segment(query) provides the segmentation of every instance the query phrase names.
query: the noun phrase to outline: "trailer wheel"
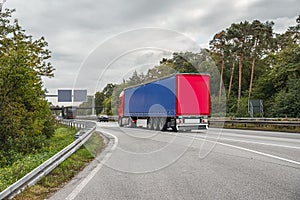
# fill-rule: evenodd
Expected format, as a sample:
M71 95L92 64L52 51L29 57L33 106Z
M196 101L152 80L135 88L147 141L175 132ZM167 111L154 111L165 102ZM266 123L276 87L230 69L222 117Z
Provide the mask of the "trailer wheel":
M158 130L163 131L165 131L167 129L166 124L166 118L162 117L160 118L158 118Z
M155 117L154 119L153 117L153 129L155 130L159 130L159 118Z
M153 118L150 117L147 122L147 128L151 130L153 129Z

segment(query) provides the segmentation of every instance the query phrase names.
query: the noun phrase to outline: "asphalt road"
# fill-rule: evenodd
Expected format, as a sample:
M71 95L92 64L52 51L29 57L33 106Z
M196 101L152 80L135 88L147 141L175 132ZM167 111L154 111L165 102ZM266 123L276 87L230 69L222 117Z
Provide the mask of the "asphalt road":
M83 171L79 175L49 199L102 199L106 200L115 199L227 199L300 199L300 134L223 129L210 129L206 131L184 133L160 132L141 129L119 128L115 123L98 123L97 130L102 132L112 139L103 153L96 158L94 162Z

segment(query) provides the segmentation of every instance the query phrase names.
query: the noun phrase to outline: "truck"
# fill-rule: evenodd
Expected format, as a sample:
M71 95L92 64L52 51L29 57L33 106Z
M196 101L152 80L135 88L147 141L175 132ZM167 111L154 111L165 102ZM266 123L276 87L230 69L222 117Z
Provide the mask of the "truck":
M183 131L187 131L204 129L208 129L208 118L210 114L210 74L190 73L178 73L157 80L126 88L119 94L118 121L119 127L143 127L153 130L166 131L164 130Z
M61 111L62 109L62 118L65 119L75 119L77 115L77 107L72 106L68 106L64 107L62 105Z

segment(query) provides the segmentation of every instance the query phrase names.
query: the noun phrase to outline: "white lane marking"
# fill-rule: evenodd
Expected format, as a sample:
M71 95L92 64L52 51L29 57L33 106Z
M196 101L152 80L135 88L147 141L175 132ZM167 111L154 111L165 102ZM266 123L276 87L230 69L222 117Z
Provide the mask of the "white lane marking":
M300 162L294 160L288 159L274 155L257 151L242 147L228 144L220 142L214 141L212 141L206 138L205 139L203 138L194 138L197 140L204 140L218 144L229 147L237 149L242 150L264 156L277 159L283 161L291 163L298 165L300 165ZM186 137L190 138L192 137L186 136L181 135L181 137Z
M300 165L300 162L289 159L288 159L281 157L266 153L265 153L258 151L253 150L242 147L237 146L224 143L218 142L217 143L221 145L230 147L246 151L261 155L268 157L274 158L280 160L291 163L298 165Z
M100 131L103 133L109 135L114 138L114 143L113 147L108 151L110 152L106 154L102 161L98 164L96 168L94 168L90 174L78 185L77 186L65 199L68 200L72 200L76 198L76 197L89 182L95 175L103 166L105 164L112 154L112 153L116 148L118 144L118 138L115 136L109 133L102 130Z
M280 147L289 148L300 149L300 147L296 146L289 146L277 144L270 143L256 142L252 141L240 140L231 139L223 138L219 138L220 140L224 140L236 142L249 143L254 144L267 145L272 146L276 146ZM199 136L197 137L199 138L208 139L206 138ZM212 139L214 139L214 138L210 138ZM209 137L208 140L209 139L210 139Z
M220 142L210 140L209 138L205 138L193 137L196 140L205 140L209 142L214 142L212 143L218 144L229 147L245 151L268 157L277 159L283 161L291 163L298 165L300 165L300 162L294 160L286 159L288 158L283 158L279 156L272 155L272 154L265 153L258 151L254 151L256 150L249 149L242 147L233 145ZM177 136L182 137L193 138L189 136L184 135L179 135ZM218 140L221 138L217 138Z
M208 140L211 142L214 142L221 145L246 151L261 155L273 158L280 160L298 165L300 165L300 162L274 155L257 151L242 147L228 144L220 142L209 140L210 138L202 137L203 138L195 137L195 139L200 140ZM280 144L265 143L249 141L239 140L230 139L222 138L218 138L219 140L223 140L239 142L256 144L274 146L288 148L300 149L300 147L294 146L278 145ZM178 134L176 135L179 136L191 138L191 137ZM172 135L174 134L166 133ZM213 138L210 139L214 139L215 138Z

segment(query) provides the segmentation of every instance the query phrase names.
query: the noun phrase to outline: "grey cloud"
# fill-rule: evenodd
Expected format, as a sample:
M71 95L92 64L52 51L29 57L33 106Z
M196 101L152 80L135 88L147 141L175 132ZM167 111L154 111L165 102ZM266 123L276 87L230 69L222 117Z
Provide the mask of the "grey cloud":
M272 20L278 23L278 28L282 30L293 22L293 17L299 16L300 0L230 0L226 1L222 0L213 1L209 0L168 0L164 1L158 0L106 0L37 0L28 0L24 1L14 0L7 0L3 7L16 8L15 17L19 19L21 26L30 34L37 38L44 36L49 43L49 48L53 52L51 61L56 69L55 79L45 80L45 87L52 90L58 87L72 87L78 72L97 51L97 47L121 33L128 31L146 27L158 27L184 34L201 44L208 44L215 33L230 26L231 24L246 20L251 21L256 18L261 21ZM97 63L89 63L96 68L90 68L82 73L80 78L88 80L82 82L82 87L88 87L98 81L101 86L114 79L115 73L130 73L134 66L150 63L158 63L163 55L156 51L151 56L151 52L144 51L138 56L132 56L131 61L128 56L125 64L131 65L128 72L115 68L99 82L98 78L99 74L92 76L94 71L104 70L110 59L116 59L110 55L118 55L119 50L126 49L126 44L115 40L116 44L106 47L104 53L108 56L103 60L92 59ZM188 44L178 39L173 46L166 41L156 41L149 31L139 35L136 31L134 36L122 38L122 42L130 40L132 46L139 46L139 42L144 41L143 45L150 47L163 46L179 51L187 48ZM166 39L173 36L165 35Z
M264 20L280 18L285 17L293 17L299 15L300 1L298 0L284 0L286 1L278 0L261 0L259 1L258 1L252 5L247 10L247 15L251 15L253 17Z

